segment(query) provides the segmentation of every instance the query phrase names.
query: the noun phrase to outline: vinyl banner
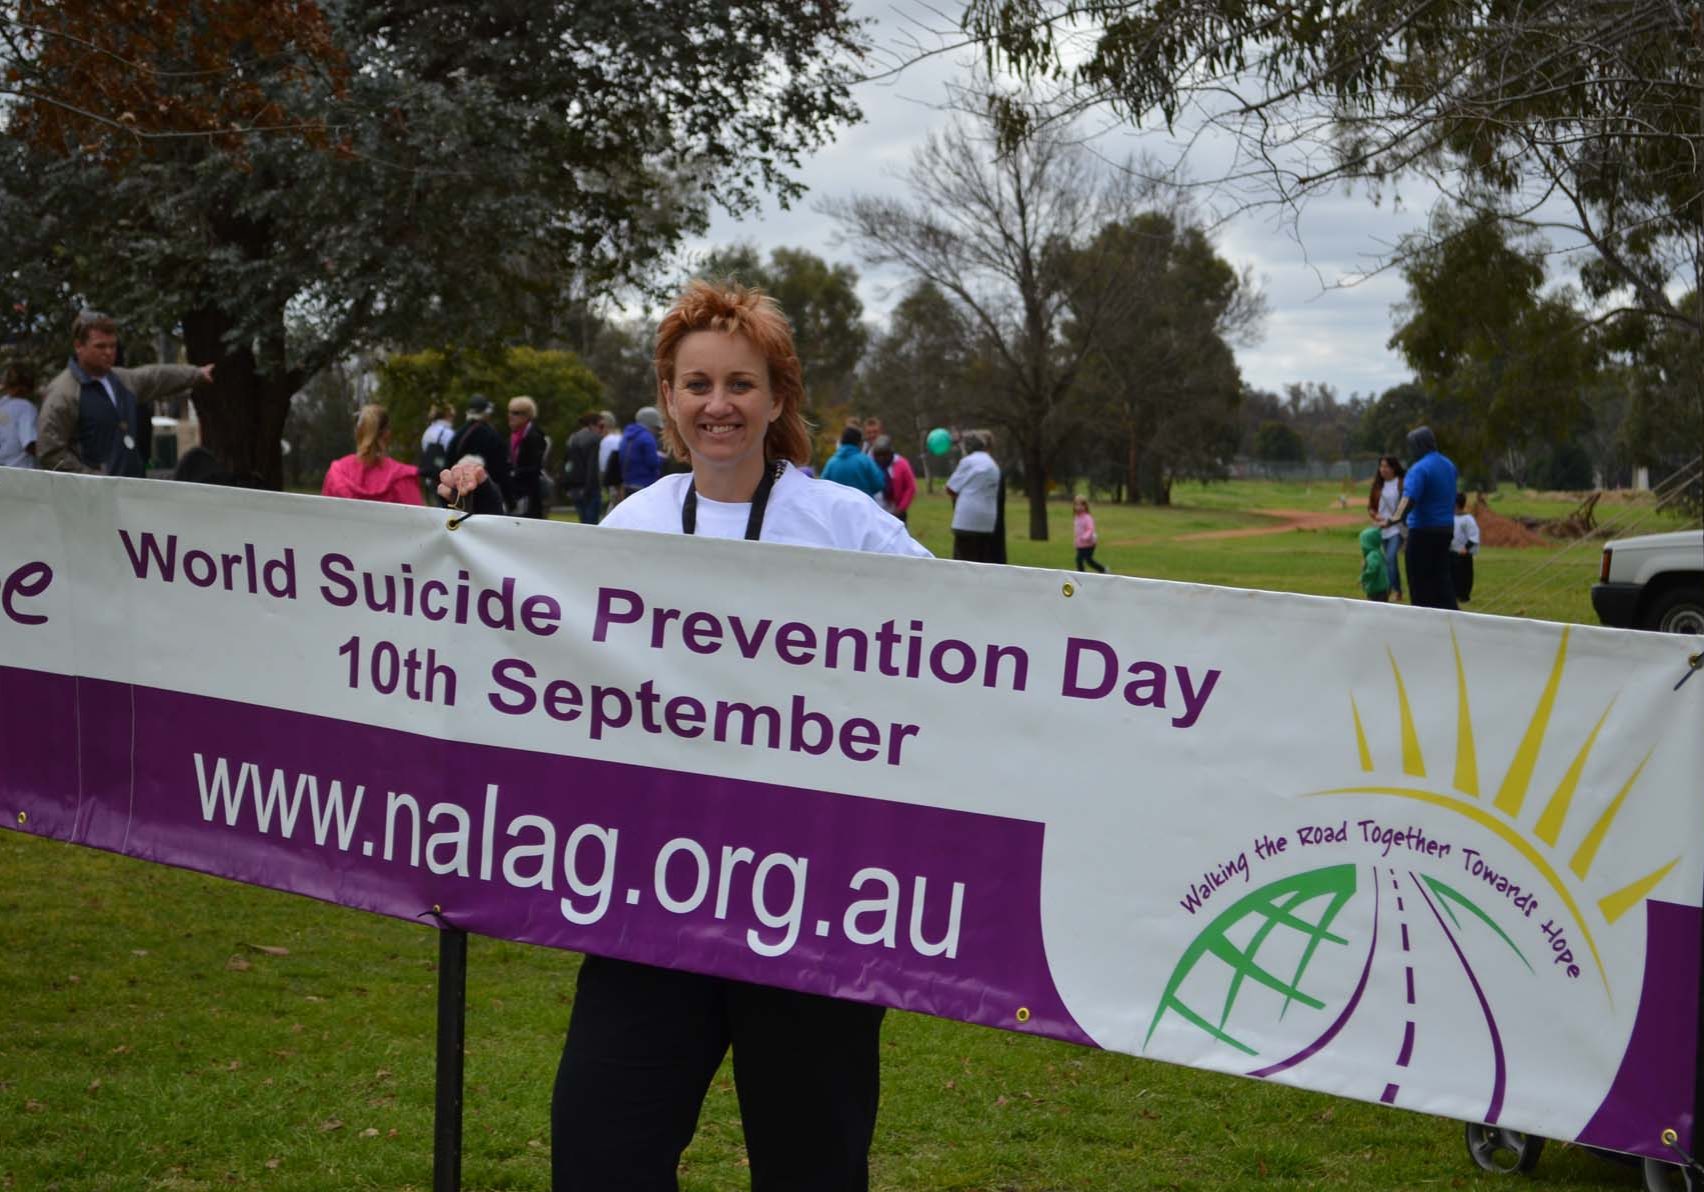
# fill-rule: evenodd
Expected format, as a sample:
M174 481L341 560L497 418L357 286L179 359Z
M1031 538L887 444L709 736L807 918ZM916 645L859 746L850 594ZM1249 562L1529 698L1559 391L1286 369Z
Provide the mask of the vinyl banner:
M432 908L469 931L872 1002L1665 1158L1662 1130L1693 1146L1704 835L1704 680L1679 686L1696 640L1289 595L480 517L450 531L445 512L192 486L0 471L0 813L8 827L412 920ZM1348 537L1340 561L1347 587L1359 562Z

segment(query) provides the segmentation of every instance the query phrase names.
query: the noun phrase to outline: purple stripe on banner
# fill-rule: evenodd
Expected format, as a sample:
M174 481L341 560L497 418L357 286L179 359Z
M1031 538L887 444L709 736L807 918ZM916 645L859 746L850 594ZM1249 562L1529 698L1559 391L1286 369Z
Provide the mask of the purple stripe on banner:
M0 668L0 703L7 711L0 724L0 826L63 839L72 838L77 832L80 786L77 678Z
M1399 1086L1393 1083L1388 1083L1385 1088L1380 1098L1381 1103L1388 1104L1394 1104L1399 1090Z
M1679 1133L1678 1146L1689 1152L1696 1151L1693 1088L1700 967L1699 943L1704 914L1699 908L1654 900L1645 902L1646 940L1642 990L1631 1035L1619 1070L1603 1102L1577 1137L1577 1142L1669 1160L1675 1157L1661 1142L1651 1123L1669 1124Z
M1426 903L1458 958L1478 999L1488 1030L1493 1052L1494 1071L1491 1097L1483 1120L1486 1125L1496 1125L1501 1113L1506 1083L1506 1062L1501 1036L1489 1003L1465 954L1449 930L1436 906L1416 875L1410 873L1410 878Z
M1028 821L594 760L464 743L266 707L0 666L1 810L9 827L410 920L437 904L451 924L479 934L612 956L935 1014L1093 1045L1064 1006L1049 973L1039 915L1044 825Z
M1401 950L1405 952L1411 951L1410 946L1407 923L1401 924Z
M1406 967L1406 983L1407 1003L1411 1005L1415 1004L1415 994L1414 971L1412 966Z
M1407 1021L1405 1025L1403 1042L1395 1064L1400 1067L1408 1067L1411 1061L1414 1047L1415 1035L1415 1025L1414 1021Z

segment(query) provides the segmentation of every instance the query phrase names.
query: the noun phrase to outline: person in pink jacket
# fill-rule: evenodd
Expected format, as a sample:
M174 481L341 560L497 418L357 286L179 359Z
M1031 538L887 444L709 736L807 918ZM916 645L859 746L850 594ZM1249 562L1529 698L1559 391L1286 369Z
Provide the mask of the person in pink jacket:
M424 505L420 489L418 467L401 463L386 454L390 437L388 412L378 404L367 404L360 410L356 424L356 452L333 461L326 472L321 495L415 505Z
M1098 541L1094 519L1090 513L1088 503L1083 496L1074 497L1073 506L1074 538L1076 550L1076 570L1083 571L1086 565L1104 574L1108 569L1093 557Z
M902 523L907 522L907 511L917 492L915 473L905 456L894 453L891 437L880 434L874 441L870 455L885 473L887 484L878 500L882 507Z

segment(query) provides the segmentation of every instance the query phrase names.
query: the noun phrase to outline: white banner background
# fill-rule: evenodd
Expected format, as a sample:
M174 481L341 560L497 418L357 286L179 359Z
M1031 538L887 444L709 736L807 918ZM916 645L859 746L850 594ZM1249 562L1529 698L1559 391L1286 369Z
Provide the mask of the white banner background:
M692 946L640 937L631 955L802 987L844 960L830 992L1092 1042L1107 1048L1653 1154L1667 1125L1690 1137L1696 1028L1704 683L1675 688L1696 641L1320 598L479 518L450 533L441 512L177 485L1 472L0 650L8 707L57 675L123 684L137 709L129 723L90 722L91 688L76 687L80 723L48 722L77 758L140 731L180 763L136 762L128 791L79 789L15 773L0 788L39 831L400 915L418 911L388 889L372 853L318 846L208 814L189 757L243 759L192 711L150 731L144 716L158 691L384 730L375 752L295 756L290 764L382 792L414 738L445 743L444 790L411 790L477 811L486 783L521 753L616 765L635 791L692 797L694 776L776 788L816 831L786 847L824 871L836 836L910 807L964 813L966 830L921 827L871 864L907 881L906 860L934 876L920 938L941 939L949 880L962 886L966 934L952 957L905 947L909 904L896 908L899 946L872 945L888 967L860 980L868 951L838 919L799 918L801 943L771 957L716 923ZM649 679L660 697L775 705L786 720L795 696L838 726L862 716L881 738L871 760L710 739L642 728L638 691ZM337 606L346 574L454 582L464 570L475 589L514 580L516 600L554 600L560 626L546 635ZM620 890L596 924L553 914L564 870L544 914L503 910L542 892L473 888L462 875L426 873L422 895L470 906L470 928L567 947L628 949ZM1043 960L1022 959L1038 988L1052 984L1064 1014L1006 1004L998 923L975 927L980 907L1038 919ZM372 652L384 641L438 668L432 700L374 690ZM1001 820L1043 827L1039 878L975 850ZM503 659L524 661L535 693L559 678L579 689L578 718L499 711L520 701L520 668L492 678ZM872 647L864 668L823 666L823 640L833 626L865 630ZM946 638L968 644L978 666L965 683L931 676L929 653ZM584 777L560 791L528 791L566 831L584 817ZM593 687L628 693L633 720L591 738ZM187 550L229 557L232 585L195 586L182 571ZM790 620L816 632L815 663L787 663L775 647ZM749 829L738 813L705 812L706 856ZM695 653L682 631L693 611L716 617L720 649ZM162 553L175 534L175 578L143 555L145 533ZM1651 906L1679 914L1655 959ZM894 676L881 673L878 630L892 620ZM1652 1031L1667 1038L1673 1070L1653 1071ZM733 618L748 637L770 622L751 659L737 647ZM295 598L266 592L290 557ZM1242 915L1214 926L1241 899L1271 889ZM1662 966L1667 1002L1645 986ZM263 569L249 592L248 549ZM988 646L1008 651L989 677ZM672 889L692 886L687 857ZM916 638L920 674L904 676Z

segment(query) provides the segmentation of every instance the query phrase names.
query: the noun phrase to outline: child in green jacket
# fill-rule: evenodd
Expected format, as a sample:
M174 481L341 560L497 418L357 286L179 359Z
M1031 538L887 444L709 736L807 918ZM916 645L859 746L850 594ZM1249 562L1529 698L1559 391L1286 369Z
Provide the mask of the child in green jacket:
M1360 576L1360 583L1367 599L1380 602L1388 601L1390 588L1388 572L1382 546L1381 534L1377 527L1369 526L1360 532L1359 543L1363 557L1363 565Z

